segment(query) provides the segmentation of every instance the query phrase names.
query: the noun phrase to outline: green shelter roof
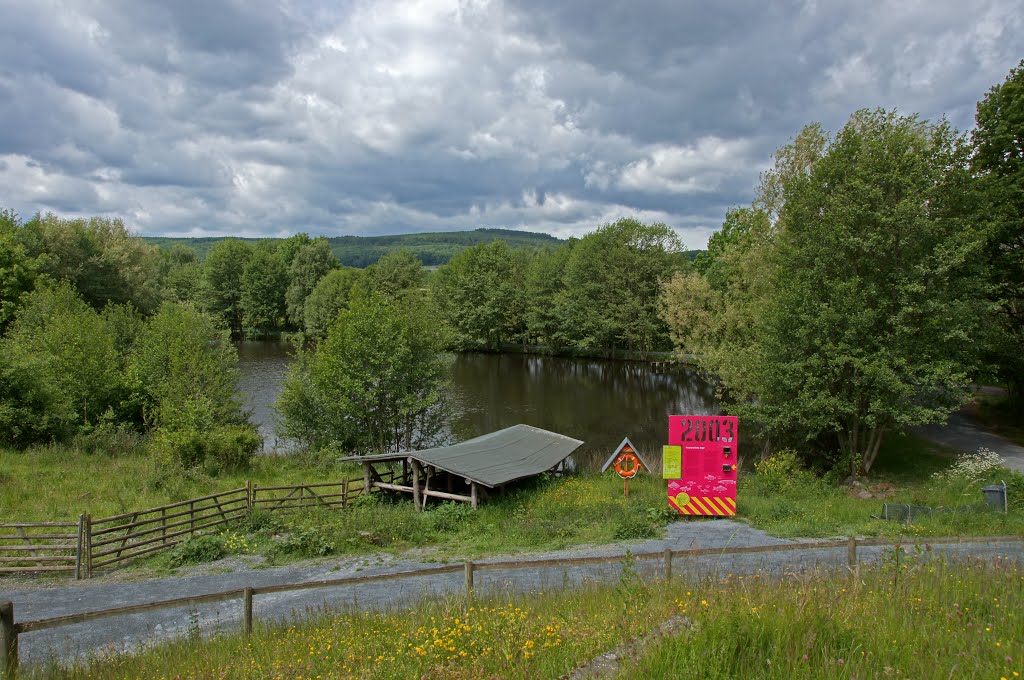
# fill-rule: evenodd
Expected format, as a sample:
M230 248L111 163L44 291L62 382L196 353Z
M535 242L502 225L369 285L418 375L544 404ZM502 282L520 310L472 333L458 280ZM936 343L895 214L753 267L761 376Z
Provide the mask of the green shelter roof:
M349 457L341 460L357 462L384 462L412 458L424 464L464 477L488 487L494 487L516 480L540 474L553 468L584 443L579 440L524 424L520 424L450 446L383 455Z

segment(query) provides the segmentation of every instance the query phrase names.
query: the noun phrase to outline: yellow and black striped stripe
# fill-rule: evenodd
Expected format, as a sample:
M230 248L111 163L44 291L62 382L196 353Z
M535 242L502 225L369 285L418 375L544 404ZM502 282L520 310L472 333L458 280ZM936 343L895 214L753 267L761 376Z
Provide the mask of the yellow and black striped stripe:
M696 497L680 494L672 500L682 514L700 516L734 516L736 512L736 505L734 500L730 498L714 497Z

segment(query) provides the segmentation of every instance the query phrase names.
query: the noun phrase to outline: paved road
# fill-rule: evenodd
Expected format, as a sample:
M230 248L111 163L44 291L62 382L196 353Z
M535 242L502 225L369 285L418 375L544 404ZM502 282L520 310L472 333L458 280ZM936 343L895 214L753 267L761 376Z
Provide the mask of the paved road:
M1006 466L1013 470L1024 472L1024 447L1019 446L987 430L965 410L961 409L950 416L948 424L944 426L936 425L922 427L915 430L919 435L929 440L961 451L974 452L980 447L985 447L999 454L1006 462Z
M23 621L245 587L328 579L438 566L406 557L381 555L369 558L331 560L258 570L230 560L189 575L139 581L127 580L125 572L71 585L60 583L23 583L0 590L0 600L14 600L16 620ZM140 646L201 629L205 633L238 627L241 616L241 602L236 600L203 606L116 617L25 634L20 639L22 662L35 664L52 655L65 660L87 655L136 649ZM463 573L350 586L256 596L253 610L257 620L300 616L320 608L392 610L406 608L421 598L463 592ZM738 522L729 520L687 521L671 523L664 539L660 539L515 557L521 559L615 555L629 549L636 553L674 549L732 547L788 543ZM750 573L754 571L791 572L846 564L846 549L709 557L676 561L674 574ZM570 587L592 580L613 577L621 568L616 564L505 571L481 571L476 574L476 591L483 594L539 591ZM1022 544L969 544L945 548L951 555L1004 555L1022 557ZM883 548L862 548L859 553L863 562L880 558ZM638 572L652 575L662 568L660 562L639 562ZM232 573L209 573L229 567L237 568Z

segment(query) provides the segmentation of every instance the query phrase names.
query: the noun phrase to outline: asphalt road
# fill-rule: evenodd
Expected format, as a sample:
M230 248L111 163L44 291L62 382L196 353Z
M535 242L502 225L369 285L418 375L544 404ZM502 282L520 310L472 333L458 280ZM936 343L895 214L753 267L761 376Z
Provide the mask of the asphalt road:
M234 589L391 572L439 566L437 562L424 562L409 557L381 555L368 558L324 560L273 568L256 568L236 558L209 565L183 576L133 581L125 571L83 582L0 583L0 601L13 600L16 620L22 621ZM131 650L172 637L238 628L242 616L240 599L196 607L172 609L109 618L23 634L20 640L21 663L39 663L50 657L64 660ZM256 596L253 603L256 621L301 617L321 608L391 610L407 608L421 598L463 593L464 575L459 573ZM674 549L738 547L788 543L732 520L682 521L669 525L665 538L549 553L492 558L497 561L622 554L627 548L635 553ZM846 565L846 548L678 559L674 563L675 576L763 572L786 573ZM614 578L622 567L614 564L476 572L475 584L478 595L541 591L575 586L589 581ZM1024 556L1021 543L1007 544L969 544L941 548L952 556ZM661 573L661 561L638 562L637 571L652 578ZM884 548L860 548L859 555L864 563L881 558Z
M936 425L920 427L915 430L919 435L931 441L965 452L975 452L980 447L984 447L999 454L1004 460L1007 467L1020 472L1024 472L1024 448L1006 439L986 430L982 425L972 418L966 410L962 409L951 414L947 425Z

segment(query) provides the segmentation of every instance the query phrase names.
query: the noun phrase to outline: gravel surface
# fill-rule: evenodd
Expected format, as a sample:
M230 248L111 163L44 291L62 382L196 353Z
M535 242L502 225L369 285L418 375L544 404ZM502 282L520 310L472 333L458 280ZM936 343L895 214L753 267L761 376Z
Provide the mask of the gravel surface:
M170 577L133 580L131 573L120 572L81 582L38 581L0 582L0 601L13 600L17 622L235 589L384 573L439 566L437 561L424 561L423 552L320 560L262 569L255 558L232 558ZM20 656L23 663L38 663L50 656L64 660L136 649L171 637L238 628L241 618L241 600L118 616L21 635ZM255 621L298 618L323 608L390 610L404 609L422 598L462 593L465 575L458 573L255 596L254 600ZM681 520L668 526L664 538L525 555L498 556L477 562L617 555L629 550L636 553L697 548L716 548L783 544L791 542L772 537L739 521L723 520ZM846 564L846 548L743 555L724 555L674 560L674 575L755 572L791 573ZM621 568L618 564L509 570L478 571L474 577L477 595L539 591L571 587L593 580L614 578ZM949 555L1006 555L1019 558L1024 552L1020 543L1004 544L970 544L941 547ZM637 571L651 579L661 573L661 560L637 562ZM877 560L883 553L883 548L860 548L861 561Z

